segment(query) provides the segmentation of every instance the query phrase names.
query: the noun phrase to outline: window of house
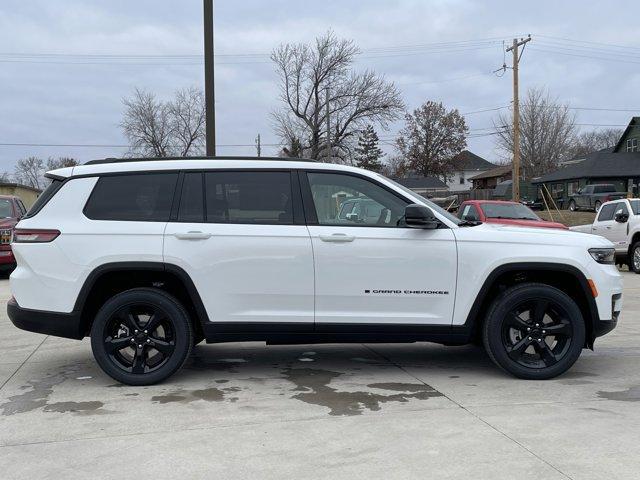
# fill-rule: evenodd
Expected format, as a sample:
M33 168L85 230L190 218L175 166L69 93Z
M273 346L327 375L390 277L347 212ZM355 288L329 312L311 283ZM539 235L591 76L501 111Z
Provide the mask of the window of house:
M572 195L576 193L579 189L580 188L579 183L579 181L568 182L568 195Z
M626 151L629 152L637 152L638 150L638 139L636 138L631 138L633 139L628 139L626 143L627 146Z
M464 172L460 172L459 179L459 183L462 185L466 184L465 183L465 177Z

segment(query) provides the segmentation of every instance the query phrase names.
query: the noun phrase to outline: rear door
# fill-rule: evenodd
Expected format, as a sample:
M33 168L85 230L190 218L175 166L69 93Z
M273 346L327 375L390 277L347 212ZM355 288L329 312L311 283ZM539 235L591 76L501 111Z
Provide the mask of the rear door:
M308 226L312 241L315 263L316 331L333 331L342 328L370 331L382 325L450 325L452 320L457 270L457 252L454 236L450 229L423 230L407 228L397 223L403 218L405 206L409 203L405 198L367 177L344 172L309 171L301 176ZM343 203L352 199L378 213L375 217L368 215L357 215L344 220L339 214Z
M165 262L180 266L190 275L204 304L213 327L221 331L274 329L280 327L289 332L313 330L313 258L310 238L304 222L297 176L288 171L277 170L239 170L231 171L213 170L204 172L186 172L182 175L178 207L165 231L164 256Z

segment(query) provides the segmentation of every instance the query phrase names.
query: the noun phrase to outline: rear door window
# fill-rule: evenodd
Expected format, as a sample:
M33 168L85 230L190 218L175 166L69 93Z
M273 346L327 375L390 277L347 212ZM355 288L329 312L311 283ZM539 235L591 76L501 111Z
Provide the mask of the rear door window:
M142 174L133 174L106 176L99 179L83 211L88 218L96 220L137 221L148 221L165 222L169 220L173 198L178 177L178 173L146 173Z
M205 195L206 221L213 223L287 225L293 224L293 201L291 175L289 171L213 171L205 173Z

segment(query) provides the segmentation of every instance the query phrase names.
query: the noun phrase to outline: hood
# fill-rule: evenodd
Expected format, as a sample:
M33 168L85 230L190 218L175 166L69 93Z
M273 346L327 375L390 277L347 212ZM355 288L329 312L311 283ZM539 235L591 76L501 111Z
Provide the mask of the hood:
M475 240L480 241L502 243L511 243L539 245L578 246L582 245L587 248L602 247L613 247L612 243L603 237L587 233L577 232L565 229L527 227L490 223L484 223L474 227L462 227L456 230L464 233L464 237L471 241Z
M541 228L547 228L568 229L568 227L561 223L548 221L538 220L514 219L502 219L490 218L486 220L486 223L500 224L520 226L526 227Z

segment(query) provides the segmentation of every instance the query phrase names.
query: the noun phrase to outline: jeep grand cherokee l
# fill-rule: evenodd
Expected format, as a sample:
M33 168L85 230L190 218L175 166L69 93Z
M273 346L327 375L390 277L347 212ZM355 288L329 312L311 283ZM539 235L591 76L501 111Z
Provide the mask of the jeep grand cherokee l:
M520 378L547 379L563 373L577 360L583 348L592 348L596 338L615 327L621 308L622 280L614 264L612 243L596 236L565 231L534 229L464 222L411 191L378 174L347 166L277 159L200 158L151 160L105 160L49 172L52 183L15 230L13 246L18 266L11 276L12 297L7 312L15 325L26 330L76 339L90 336L95 359L106 373L124 384L144 385L162 381L182 367L196 342L264 341L268 343L403 342L427 341L453 345L481 342L496 365ZM341 215L342 203L357 200L377 215Z

